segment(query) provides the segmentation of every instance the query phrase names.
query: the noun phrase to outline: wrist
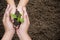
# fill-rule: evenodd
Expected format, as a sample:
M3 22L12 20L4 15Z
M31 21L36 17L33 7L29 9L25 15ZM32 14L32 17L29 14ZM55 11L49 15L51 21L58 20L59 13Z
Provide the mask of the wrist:
M9 3L7 4L14 8L16 8L16 5L14 4L9 4Z
M9 31L5 31L4 35L1 40L12 40L12 38L14 34L13 32Z
M8 33L13 34L15 33L15 30L6 30L5 33L6 33L10 32Z
M4 33L8 35L5 36L9 36L9 37L11 40L15 32L13 31L7 31Z
M26 32L27 33L23 32L25 33L20 33L19 39L20 39L23 40L21 39L26 40L31 40L31 39L28 33Z
M13 6L14 4L15 6L14 0L7 0L7 2L8 4Z
M29 33L25 32L18 31L17 33L19 38L20 38L25 35L27 34L28 36L28 34Z
M20 0L19 3L19 5L24 6L22 7L26 6L29 1L30 0Z
M27 5L24 5L24 4L20 2L18 5L18 6L25 7Z
M24 37L27 37L25 36L29 34L27 33L21 33L18 35L19 39L20 39Z

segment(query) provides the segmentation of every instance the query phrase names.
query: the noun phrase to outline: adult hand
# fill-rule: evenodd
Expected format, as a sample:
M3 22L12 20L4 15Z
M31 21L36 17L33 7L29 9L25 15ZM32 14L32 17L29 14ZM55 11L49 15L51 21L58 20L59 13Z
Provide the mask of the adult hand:
M19 11L19 12L22 16L23 18L23 6L19 5L17 7L17 11Z
M16 32L20 40L31 40L30 36L28 34L28 30L30 23L28 15L25 7L24 6L23 11L24 11L22 19L23 18L24 18L24 22L22 23L21 24L19 30L17 26L16 29L17 27Z
M3 24L6 32L8 31L12 31L14 34L15 31L13 27L13 24L10 20L10 13L12 9L13 8L9 6L11 5L8 5L4 14L3 20Z
M23 11L24 11L22 19L23 18L24 18L24 22L22 23L21 24L19 29L17 29L17 34L18 32L18 31L23 32L27 32L30 24L29 18L25 7L24 6Z
M15 5L11 5L9 6L13 9L11 9L11 13L15 14L16 10L16 6Z
M10 13L13 14L15 14L16 10L16 8L15 4L13 5L14 4L10 4L11 9ZM14 20L11 16L11 19L14 23Z
M10 12L12 8L8 5L6 10L4 14L3 21L3 23L5 31L4 35L1 40L12 40L12 38L15 32L15 30L14 30L12 22L10 20Z

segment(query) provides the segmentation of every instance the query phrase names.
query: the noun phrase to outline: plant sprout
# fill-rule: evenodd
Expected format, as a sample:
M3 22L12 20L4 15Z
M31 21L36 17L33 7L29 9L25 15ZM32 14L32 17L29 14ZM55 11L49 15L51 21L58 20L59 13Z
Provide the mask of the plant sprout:
M21 14L17 16L18 15L12 14L11 13L11 17L14 19L17 19L17 22L19 22L23 23L24 21L24 19L20 17L23 16Z
M13 18L17 18L17 17L15 14L11 14L12 19Z

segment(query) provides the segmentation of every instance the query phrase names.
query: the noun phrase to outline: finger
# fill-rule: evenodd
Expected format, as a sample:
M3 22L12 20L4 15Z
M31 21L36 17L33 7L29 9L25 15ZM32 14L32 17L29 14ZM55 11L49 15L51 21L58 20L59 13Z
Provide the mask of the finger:
M14 25L13 26L16 30L16 26Z
M5 18L6 16L6 21L9 21L10 23L10 15L11 7L9 7L7 13L6 11L6 15Z
M8 13L8 8L9 10L10 6L8 3L5 13Z
M9 7L9 5L8 3L6 10L4 14L3 19L4 21L6 18L6 14Z
M16 30L19 28L17 25Z
M12 8L11 10L10 15L11 23L12 21L14 24L14 19L11 15L16 13L15 12L15 10L14 12Z
M11 12L10 14L10 18L11 22L15 23L14 22L14 18L11 16Z
M7 10L6 15L7 19L8 17L9 19L11 8L10 6Z
M6 17L5 16L6 14L4 12L3 21L5 22Z
M6 16L6 20L8 20L8 22L12 23L13 22L10 17L10 14L12 13L10 13L12 9L12 7L10 5L8 9L7 8Z
M16 10L12 8L11 13L11 14L15 14L15 12Z
M27 12L25 7L23 8L24 14L24 20L27 22L29 22L29 20Z
M11 6L12 9L11 10L10 15L13 14L15 14L16 10L15 6ZM14 22L14 18L10 16L11 17L11 22L15 23Z
M23 10L21 6L20 6L18 10L22 16L20 17L23 18L23 14L24 16L23 11Z

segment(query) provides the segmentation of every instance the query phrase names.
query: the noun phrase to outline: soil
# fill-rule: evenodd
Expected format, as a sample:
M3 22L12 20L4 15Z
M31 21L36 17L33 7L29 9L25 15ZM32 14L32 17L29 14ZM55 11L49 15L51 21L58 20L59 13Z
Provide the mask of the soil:
M14 17L14 23L12 23L16 26L20 25L21 23L22 22L18 22L16 17L15 19ZM21 17L20 13L19 13L17 10L15 14L17 17Z
M30 0L28 4L27 5L27 11L30 19L31 25L30 23L29 33L30 37L31 35L32 40L60 40L60 0ZM2 22L3 15L6 8L7 3L6 2L5 0L0 0L0 39L1 39L4 33L4 28ZM19 40L16 34L15 34L13 38L13 40ZM17 6L18 3L18 2L19 1L15 0Z

